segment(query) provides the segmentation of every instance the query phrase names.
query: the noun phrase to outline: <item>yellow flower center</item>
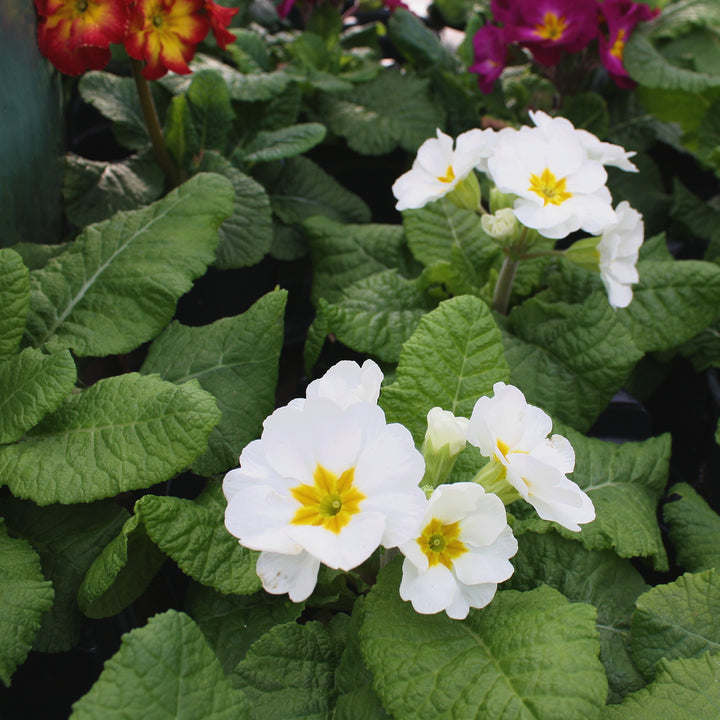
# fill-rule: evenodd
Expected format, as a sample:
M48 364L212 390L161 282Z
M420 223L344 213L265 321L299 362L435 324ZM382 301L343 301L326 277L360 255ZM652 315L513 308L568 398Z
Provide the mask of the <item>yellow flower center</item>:
M301 484L290 490L291 496L301 504L290 523L297 525L321 526L337 535L349 523L352 516L360 511L360 503L367 497L353 486L355 468L351 468L343 472L339 477L318 463L313 474L314 485Z
M429 566L433 567L442 564L452 570L453 560L467 552L466 546L458 539L460 532L459 522L444 525L440 520L433 518L424 529L417 541L422 551L428 559Z
M618 59L622 61L624 49L626 33L625 29L620 29L613 45L609 52L613 56Z
M529 190L535 193L543 199L543 207L549 204L560 206L563 202L572 197L572 193L566 191L566 178L557 179L549 168L545 168L540 176L531 173Z
M564 16L560 16L548 10L543 17L543 23L536 25L535 29L537 33L541 38L554 41L560 39L567 28L569 24Z
M504 442L502 440L498 439L497 441L497 445L498 449L502 455L503 457L507 458L507 455L510 450L509 446Z
M455 179L455 175L452 166L448 165L445 176L438 176L437 179L439 182L446 183L452 183Z

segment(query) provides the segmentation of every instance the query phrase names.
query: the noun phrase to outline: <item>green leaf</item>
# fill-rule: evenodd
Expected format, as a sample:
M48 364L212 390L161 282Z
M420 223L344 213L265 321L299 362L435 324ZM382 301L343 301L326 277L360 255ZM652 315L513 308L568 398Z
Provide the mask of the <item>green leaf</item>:
M472 611L464 621L449 619L445 614L419 615L399 597L400 562L395 562L383 571L365 603L365 619L361 632L361 646L364 659L375 677L375 687L388 713L398 720L424 719L447 720L463 717L523 720L558 720L594 717L605 701L607 682L603 668L598 659L599 644L595 623L595 609L588 604L571 603L558 592L546 586L528 592L502 591L485 609Z
M251 720L286 720L290 718L301 718L309 720L324 720L329 718L337 693L334 686L334 675L342 650L342 645L318 622L311 622L304 625L290 624L276 626L252 645L244 659L237 665L232 676L233 686L241 688L252 707Z
M230 93L226 83L218 72L208 69L194 72L187 93L188 105L194 128L194 134L199 140L199 146L195 152L201 153L208 150L225 151L235 118L230 98Z
M493 383L507 380L509 374L499 330L487 305L479 299L468 296L461 296L443 302L432 312L424 316L412 336L405 344L401 353L395 383L383 389L381 403L390 421L403 423L412 433L417 443L421 443L425 434L427 412L433 407L438 406L459 416L469 417L476 402L481 396L491 394Z
M649 590L637 600L637 608L632 623L632 656L635 663L646 678L652 679L661 660L672 660L678 658L698 657L707 652L717 654L720 650L720 626L717 621L720 610L720 575L713 569L695 575L688 573L667 585L659 585Z
M273 240L272 223L272 216L269 197L262 186L250 177L241 172L222 156L214 152L206 152L199 167L201 171L214 172L224 176L231 182L235 193L233 213L218 229L219 243L216 253L215 266L221 269L231 269L250 266L260 262L270 248Z
M330 302L336 302L342 297L345 290L356 281L385 270L396 269L403 273L409 271L408 262L404 248L404 236L400 226L374 224L352 225L341 224L320 215L307 219L302 226L308 238L313 270L312 300L316 304L321 297Z
M314 215L324 215L333 220L340 222L354 222L365 223L370 221L370 211L366 204L356 195L347 190L312 161L302 156L286 160L281 174L273 183L264 183L270 196L273 211L285 224L298 223Z
M69 220L80 227L105 220L118 211L134 210L157 199L162 193L164 180L163 175L154 157L147 153L141 156L134 155L124 161L104 162L92 161L73 154L68 154L65 158L65 170L63 180L63 195L65 211Z
M221 419L213 398L194 381L178 386L156 377L130 373L101 380L88 389L65 400L56 412L48 416L21 443L0 447L0 476L5 477L14 495L31 499L38 504L87 502L116 495L121 492L147 487L169 479L192 463L205 450L210 429Z
M224 673L229 674L246 654L251 645L274 626L295 621L303 611L304 603L294 603L285 596L272 596L263 591L249 596L223 595L203 585L192 584L186 599L189 605L189 611L202 631L206 640L221 661Z
M427 27L414 13L399 7L390 17L388 24L388 32L389 38L393 44L411 64L420 68L433 70L442 69L457 71L458 61L454 54L442 44L439 36Z
M107 221L88 227L67 250L53 259L42 269L31 273L31 302L25 338L36 347L54 339L73 349L76 355L102 355L127 352L155 336L172 318L178 298L190 288L193 280L203 274L214 257L219 224L231 213L233 192L229 182L217 174L203 174L193 178L148 208L126 213L122 211Z
M188 616L173 609L150 619L146 626L126 634L117 653L107 661L100 676L89 692L74 704L71 720L119 720L131 717L141 717L147 720L245 720L249 719L249 706L242 694L232 688L223 675L220 663L207 645L200 630Z
M3 283L0 287L0 358L13 353L17 350L24 331L29 305L29 277L28 270L24 264L21 256L12 249L0 249L0 273L3 279Z
M609 116L606 102L602 96L594 92L583 92L568 98L564 104L562 114L573 123L575 128L587 130L600 138L604 138L608 135Z
M305 123L291 126L272 131L260 131L248 145L241 150L243 162L253 163L273 161L297 156L303 154L323 141L327 132L325 126L319 123Z
M169 556L177 563L181 570L199 582L223 593L250 594L258 590L261 584L255 572L256 554L245 548L226 530L224 522L225 501L220 483L211 481L201 495L194 501L168 496L145 495L136 503L135 510L143 522L151 539Z
M554 417L580 430L587 430L623 383L633 367L642 355L602 292L592 293L583 303L571 304L562 302L550 303L536 297L513 309L509 317L509 333L504 334L505 354L511 369L511 381L523 390L529 402L539 406Z
M110 617L117 614L134 602L145 590L165 560L165 556L160 551L150 540L137 515L132 515L124 524L119 534L109 542L88 570L78 590L77 599L80 610L87 616L93 618Z
M661 661L655 681L643 689L628 696L620 706L608 706L604 710L600 720L656 720L661 717L665 720L698 720L702 718L715 718L720 704L720 658L707 654L699 658Z
M52 582L55 594L52 608L43 615L41 628L35 640L33 649L43 652L57 652L70 650L78 641L83 618L77 606L77 592L85 574L102 549L119 531L128 516L124 509L109 503L99 503L71 507L55 506L44 508L25 501L6 499L0 505L0 510L11 532L27 540L34 548L40 557L44 577Z
M684 186L676 176L673 180L673 200L670 212L672 217L680 222L689 229L689 231L698 237L708 240L718 233L720 226L720 212L704 201Z
M380 155L388 153L398 146L412 153L428 138L435 135L436 128L443 126L443 112L431 99L428 80L418 78L407 70L402 73L392 69L379 74L375 80L358 85L348 92L322 95L320 103L319 113L332 131L346 139L351 149L363 155Z
M648 589L643 579L628 560L621 559L611 551L591 552L580 544L551 532L546 534L526 533L518 537L519 549L512 561L515 568L514 574L506 583L507 587L519 590L530 590L545 584L563 593L570 601L592 603L598 610L596 625L600 640L600 657L609 681L609 702L618 703L628 693L643 687L645 683L630 657L630 629L636 598Z
M48 355L33 348L27 348L19 354L4 360L0 360L0 443L11 443L18 440L47 414L54 411L73 389L76 378L76 366L68 350Z
M12 676L15 670L25 659L32 646L33 640L40 627L41 616L52 606L54 594L51 582L45 580L42 574L39 557L25 540L8 538L3 521L0 517L0 606L3 610L0 619L0 677L6 686L10 686Z
M263 421L274 409L279 360L284 334L283 318L287 295L287 291L274 291L264 296L243 314L232 318L223 318L207 326L189 328L175 321L153 342L140 372L159 373L163 379L180 384L196 378L202 388L213 395L223 417L210 433L207 451L193 463L193 470L202 476L222 473L237 465L239 454L245 446L260 435Z
M714 567L720 569L720 546L717 541L720 536L720 517L692 487L683 482L670 487L668 491L669 501L663 506L663 517L668 526L668 533L676 554L677 563L686 570L697 572Z
M435 306L436 302L425 290L422 284L416 280L406 280L394 270L387 270L362 279L350 285L336 303L330 305L321 299L319 307L327 317L327 327L341 342L356 351L371 354L386 362L397 362L404 343L412 334L421 318Z

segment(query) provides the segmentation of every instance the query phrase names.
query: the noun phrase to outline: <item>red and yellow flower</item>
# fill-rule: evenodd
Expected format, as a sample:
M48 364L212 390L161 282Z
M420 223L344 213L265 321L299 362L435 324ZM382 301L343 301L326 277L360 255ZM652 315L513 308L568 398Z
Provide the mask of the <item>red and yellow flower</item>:
M228 8L217 4L211 0L206 0L205 5L205 9L209 19L210 27L213 33L218 46L224 49L237 38L227 29L232 18L239 10L239 8Z

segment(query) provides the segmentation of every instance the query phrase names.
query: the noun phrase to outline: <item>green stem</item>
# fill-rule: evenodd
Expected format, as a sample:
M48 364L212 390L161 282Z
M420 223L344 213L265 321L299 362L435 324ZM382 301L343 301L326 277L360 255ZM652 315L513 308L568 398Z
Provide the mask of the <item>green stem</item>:
M131 58L131 66L145 123L147 128L156 158L170 188L176 187L179 183L179 175L165 143L156 108L152 96L148 82L142 74L142 62Z
M519 259L512 252L508 252L504 259L495 287L493 297L492 308L503 315L507 314L509 305L510 297L514 280L519 263Z

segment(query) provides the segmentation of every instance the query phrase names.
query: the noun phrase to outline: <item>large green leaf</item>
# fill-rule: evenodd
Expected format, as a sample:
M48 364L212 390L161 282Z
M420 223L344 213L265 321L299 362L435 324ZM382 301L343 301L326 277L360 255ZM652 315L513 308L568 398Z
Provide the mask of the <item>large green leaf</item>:
M438 406L459 416L470 417L475 403L481 396L490 394L494 383L508 380L509 371L504 356L501 336L488 306L479 299L469 296L462 296L445 301L436 309L422 318L416 330L404 346L401 354L395 383L383 389L381 403L390 420L406 424L419 444L425 434L427 412L433 407Z
M663 506L663 517L668 526L668 533L676 553L677 563L686 570L697 572L711 568L720 569L720 545L718 541L720 534L720 517L692 487L683 482L669 487L668 494L669 501Z
M558 592L546 586L528 592L502 591L484 610L474 611L463 621L452 620L444 614L420 615L398 597L400 562L395 562L381 573L377 584L367 597L361 639L363 658L374 676L375 687L387 711L397 720L425 719L448 720L493 718L497 720L559 720L595 717L606 700L607 682L602 665L598 659L599 643L595 624L595 609L590 605L570 602Z
M420 68L434 70L443 69L457 72L458 61L454 53L449 50L442 42L438 34L429 29L418 16L408 10L399 7L391 16L388 25L389 36L394 45L410 63Z
M648 679L652 679L661 660L698 657L707 652L717 654L720 650L720 626L717 621L720 614L720 574L712 569L698 574L685 574L672 583L657 586L649 590L637 600L637 608L632 623L632 656L636 665Z
M103 355L126 352L155 336L172 318L178 298L190 288L193 280L203 274L214 257L218 226L232 211L233 190L229 182L217 174L203 174L195 177L149 207L131 212L120 212L107 221L88 227L66 251L50 260L44 268L31 273L31 300L25 338L36 347L54 339L71 348L78 355Z
M717 717L717 712L720 705L720 657L707 654L699 658L661 661L655 681L643 689L628 696L620 706L607 706L601 716L602 720L683 720L713 719Z
M247 163L268 162L297 156L303 154L323 141L327 131L325 126L319 123L304 123L269 131L260 131L249 144L240 150L241 159Z
M5 477L15 496L31 499L38 504L87 502L116 495L127 490L144 488L169 479L192 463L206 449L208 434L221 417L214 398L193 381L180 386L162 380L158 377L132 373L101 380L83 392L70 397L19 443L0 447L0 477Z
M27 348L19 354L0 361L0 443L11 443L18 440L48 413L54 411L73 389L76 378L76 366L68 350L48 354L33 348Z
M206 643L200 630L188 616L173 609L150 619L146 626L135 630L124 636L119 650L105 665L100 677L87 694L73 705L72 720L123 720L131 717L149 720L247 720L249 716L248 703L240 692L232 688L223 675L220 663Z
M54 594L52 583L44 579L41 569L39 557L25 540L8 538L2 518L0 518L0 606L2 610L0 617L0 678L8 687L16 667L23 662L32 646L33 640L40 627L41 615L51 607Z
M29 305L29 273L21 257L18 253L10 249L0 249L0 273L3 279L3 283L0 287L0 358L13 353L18 347L24 331Z
M198 581L223 593L249 594L258 590L261 584L255 572L255 559L257 554L240 545L237 539L228 532L224 524L224 512L226 505L220 484L212 481L195 501L169 496L144 495L136 504L135 510L143 522L151 539L178 564L181 570Z
M192 464L198 474L209 475L224 472L237 465L239 454L245 446L260 435L263 420L273 411L278 373L279 358L283 342L283 318L287 295L286 291L275 291L264 296L242 315L221 319L207 326L188 327L175 322L153 342L141 370L145 373L159 373L163 379L179 384L195 379L214 396L223 416L208 437L208 450Z
M596 625L600 640L600 657L609 678L609 702L620 702L625 695L644 686L643 678L631 660L630 651L631 622L637 597L649 588L630 562L609 551L593 552L586 549L580 544L553 533L542 534L526 533L518 537L519 549L512 561L516 571L507 583L508 587L519 590L528 590L546 584L560 591L572 602L589 602L598 609Z

